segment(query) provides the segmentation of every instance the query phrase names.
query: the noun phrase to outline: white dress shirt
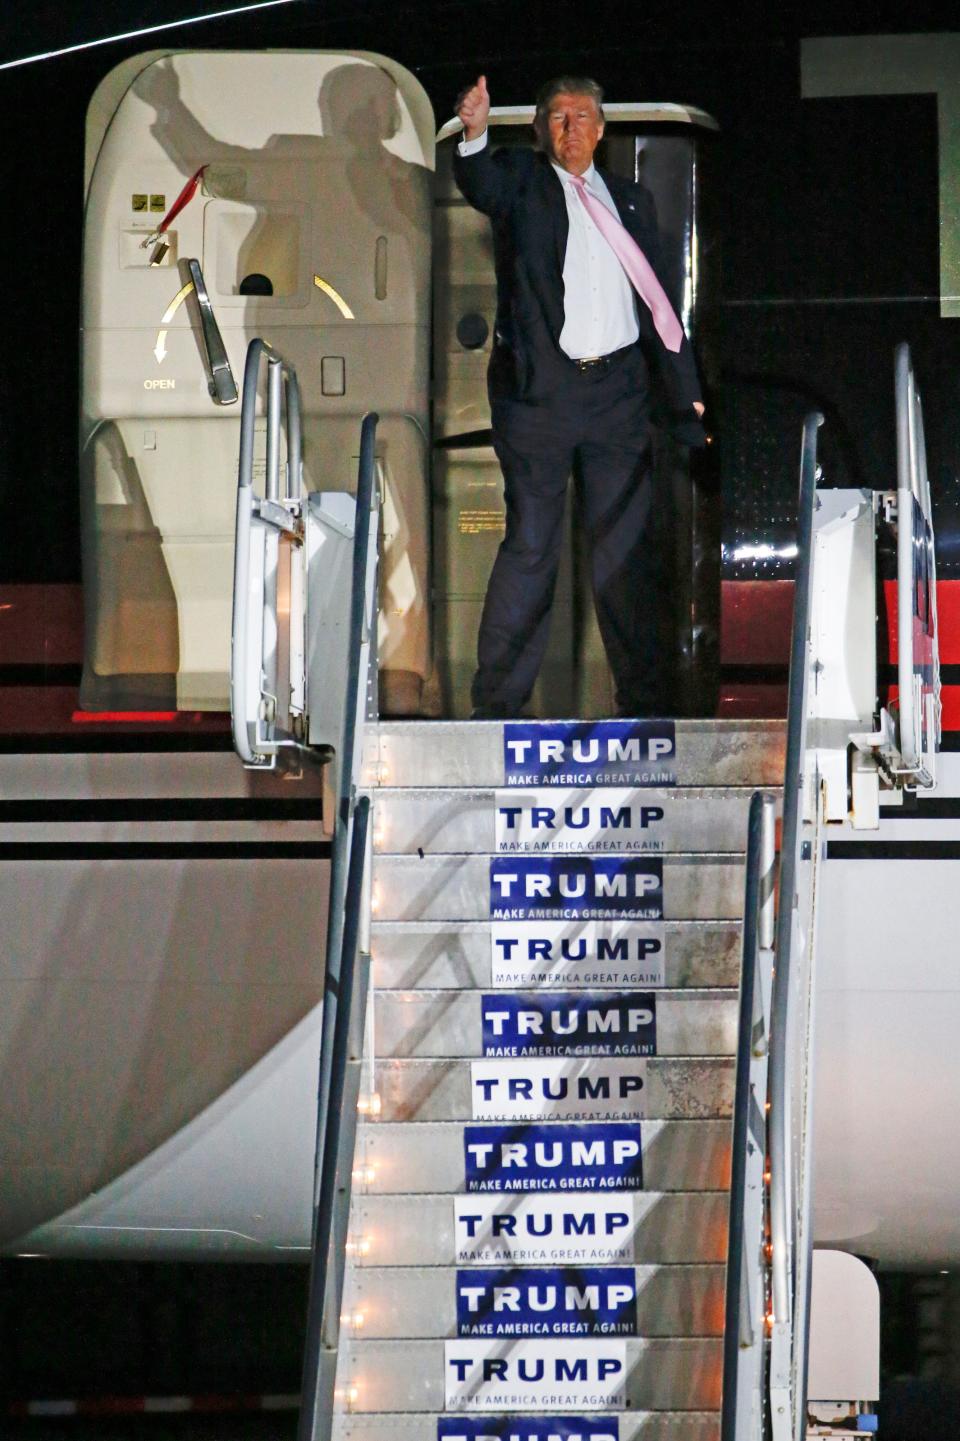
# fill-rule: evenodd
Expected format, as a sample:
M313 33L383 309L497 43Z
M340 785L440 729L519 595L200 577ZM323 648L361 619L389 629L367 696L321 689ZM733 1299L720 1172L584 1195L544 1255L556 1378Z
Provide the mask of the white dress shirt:
M590 217L576 192L570 174L555 163L551 163L564 188L569 224L569 230L563 268L565 321L559 338L560 348L573 360L605 355L634 343L639 335L633 287L615 254ZM592 163L582 177L590 191L619 220L619 214L605 183ZM459 155L468 156L484 148L487 142L486 130L479 138L458 143Z

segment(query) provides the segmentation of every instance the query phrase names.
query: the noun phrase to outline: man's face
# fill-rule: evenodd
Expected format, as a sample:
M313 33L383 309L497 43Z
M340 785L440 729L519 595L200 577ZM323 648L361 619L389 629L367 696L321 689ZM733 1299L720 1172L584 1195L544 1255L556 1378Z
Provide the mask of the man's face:
M597 106L592 96L560 92L552 101L547 112L547 121L550 153L557 164L572 174L581 175L589 168L596 147L604 132L604 126L599 117Z

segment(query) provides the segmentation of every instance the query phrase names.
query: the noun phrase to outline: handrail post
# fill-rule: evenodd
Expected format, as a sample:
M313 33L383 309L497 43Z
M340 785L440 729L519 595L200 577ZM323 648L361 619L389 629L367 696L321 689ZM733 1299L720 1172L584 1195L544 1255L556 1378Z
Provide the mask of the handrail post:
M296 501L302 497L302 423L300 390L296 372L288 367L284 374L286 394L287 444L287 472L286 499Z
M319 1067L313 1210L311 1274L301 1408L298 1430L299 1441L317 1441L321 1398L321 1334L325 1301L330 1295L329 1247L335 1202L347 1037L349 1033L349 997L358 936L365 932L363 859L368 847L369 797L356 798L359 755L357 733L365 708L367 678L360 671L364 647L370 550L378 538L370 533L375 497L375 453L377 414L363 417L355 512L347 660L347 672L332 849L324 994Z
M354 796L356 759L356 742L360 681L360 651L364 612L371 504L373 499L377 414L368 414L362 422L352 567L347 674L342 731L343 743L338 762L338 790L333 834L327 941L327 987L337 985L336 967L340 951L350 827ZM329 1061L332 1032L324 1016L321 1046L321 1064L319 1084L320 1115L324 1114L329 1086ZM319 1196L320 1176L323 1167L324 1137L318 1130L315 1179L315 1200Z
M805 732L808 684L807 653L811 615L813 552L813 521L816 502L816 441L823 416L815 411L804 422L801 456L793 621L790 664L778 914L776 925L776 960L772 999L769 1118L772 1345L770 1381L775 1441L792 1434L795 1399L790 1388L797 1339L792 1330L795 1287L795 1185L791 1141L793 1106L788 1060L792 1052L791 958L797 901L799 832L805 783Z
M268 500L275 501L280 500L280 445L282 402L282 365L279 358L271 353L268 362L267 455L266 462L266 482L265 495Z
M895 349L895 394L897 453L897 573L899 747L904 767L915 770L921 759L916 742L918 718L914 708L913 586L907 582L914 568L914 536L913 509L916 492L917 433L916 394L909 345L903 341Z
M770 990L772 975L772 915L775 860L775 803L772 796L757 791L751 799L747 836L736 1072L732 1132L720 1437L724 1441L759 1441L758 1419L762 1413L765 1343L763 1312L764 1294L765 1145Z

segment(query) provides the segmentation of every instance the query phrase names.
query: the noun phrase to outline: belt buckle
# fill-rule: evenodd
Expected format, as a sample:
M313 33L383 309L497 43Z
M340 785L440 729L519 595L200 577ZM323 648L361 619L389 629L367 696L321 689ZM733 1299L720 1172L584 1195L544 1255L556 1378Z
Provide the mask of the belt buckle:
M606 358L602 356L592 356L578 359L575 363L582 373L603 364Z

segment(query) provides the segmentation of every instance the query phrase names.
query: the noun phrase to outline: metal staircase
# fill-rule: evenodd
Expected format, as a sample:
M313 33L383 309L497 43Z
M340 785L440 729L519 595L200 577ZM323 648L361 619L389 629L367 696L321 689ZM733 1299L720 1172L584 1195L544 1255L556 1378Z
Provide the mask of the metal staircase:
M609 1434L655 1436L697 1441L718 1435L731 1133L745 836L751 787L777 785L783 775L783 726L773 722L559 723L387 723L368 727L365 779L373 794L372 1027L375 1091L360 1102L333 1434L347 1438L499 1435L522 1416L524 1434ZM617 764L619 784L603 784L608 745L639 760ZM579 768L598 771L593 785L553 785ZM652 746L663 785L644 786ZM528 755L548 752L540 776L531 776Z
M311 1280L299 1441L634 1441L803 1441L807 1420L817 876L829 821L876 827L880 801L934 782L939 723L932 521L922 456L922 422L907 353L897 352L898 413L907 410L897 493L817 489L817 414L803 427L788 722L686 720L379 723L376 706L378 480L374 416L363 421L357 495L301 493L297 378L278 354L253 341L244 382L232 682L235 745L249 766L327 762L333 847L320 1066ZM899 514L906 521L898 583L911 624L900 629L900 705L877 711L875 536ZM268 365L266 494L254 490L252 444L260 361ZM775 917L774 792L783 787L778 901ZM281 465L281 372L285 381L287 459Z

